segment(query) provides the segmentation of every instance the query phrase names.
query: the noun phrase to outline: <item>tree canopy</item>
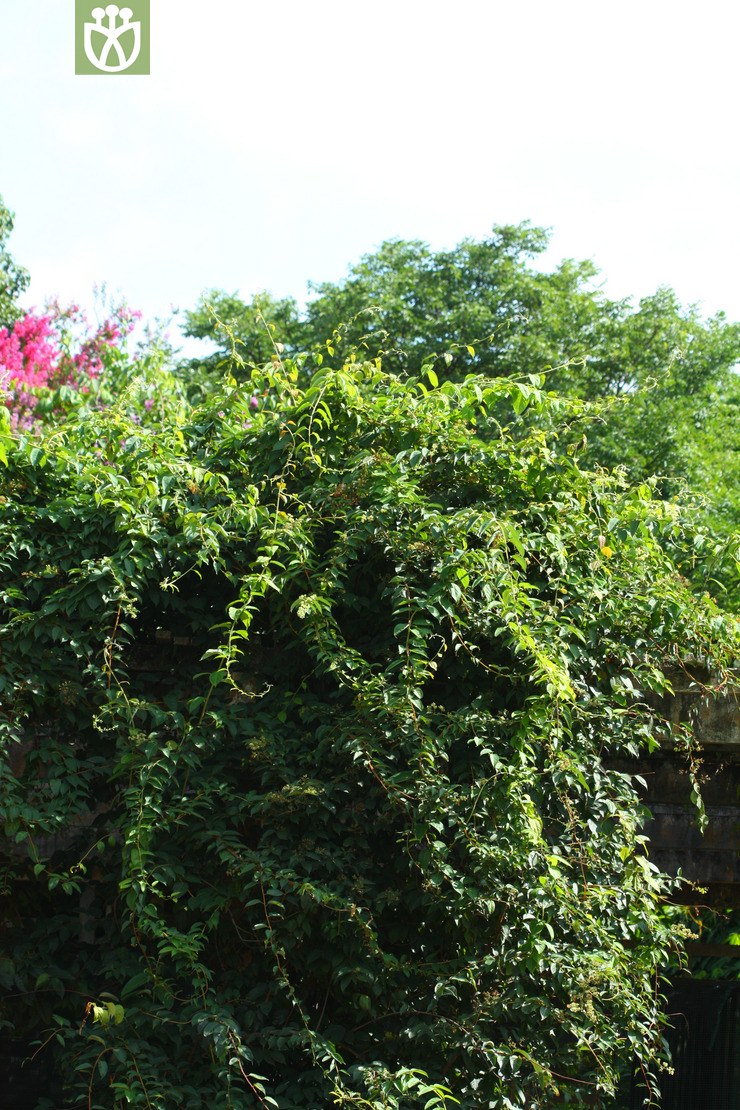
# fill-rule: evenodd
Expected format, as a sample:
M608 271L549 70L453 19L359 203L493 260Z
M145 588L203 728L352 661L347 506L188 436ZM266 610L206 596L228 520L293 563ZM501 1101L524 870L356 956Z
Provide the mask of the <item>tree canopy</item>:
M343 281L313 284L303 313L293 301L261 294L246 304L236 296L212 291L185 317L188 334L215 340L220 349L205 365L228 364L234 343L246 362L261 362L272 356L277 342L289 353L333 346L338 354L357 345L371 357L382 352L384 369L401 376L416 373L421 361L436 354L439 376L454 381L476 372L491 376L546 373L548 387L576 398L609 401L589 430L585 459L591 466L623 467L634 481L659 475L664 493L671 495L690 487L706 503L705 520L725 538L740 528L737 469L740 452L740 422L737 418L738 379L735 368L740 358L740 327L720 313L706 320L696 308L684 308L670 289L664 288L634 304L606 297L598 282L598 273L592 262L566 259L548 271L540 262L550 238L545 230L526 225L497 227L484 241L465 240L452 250L435 251L420 241L389 241L351 267Z
M594 418L588 403L548 392L541 377L478 376L441 384L432 366L404 379L356 353L329 369L316 357L274 360L238 380L228 375L196 407L187 403L176 380L152 365L108 408L80 394L65 423L19 437L6 434L1 487L0 740L7 769L0 782L5 828L1 1021L54 1050L64 1095L71 1105L303 1110L332 1106L392 1110L453 1105L511 1110L610 1103L622 1063L634 1056L651 1075L661 1051L659 972L677 942L663 904L669 885L646 855L637 785L609 761L653 747L671 729L655 707L676 661L729 684L738 625L688 588L684 572L711 552L657 485L591 469L577 451ZM157 409L131 404L157 392Z
M7 249L7 242L13 230L13 214L9 211L0 196L0 328L11 326L21 313L16 301L29 285L30 277L27 271L17 264Z
M525 224L496 226L487 240L466 240L451 250L434 251L421 241L390 240L351 267L345 280L309 284L309 300L302 314L294 300L259 294L248 303L213 289L186 317L186 334L216 340L227 360L231 352L231 336L219 323L227 324L247 361L261 363L274 353L264 321L290 354L342 339L349 348L362 347L372 356L382 352L386 371L401 375L416 372L422 360L433 354L445 356L446 376L454 381L473 371L491 376L546 372L551 387L588 399L629 393L673 369L673 389L685 395L715 381L740 358L740 326L728 323L722 313L705 321L696 309L683 309L672 291L664 287L634 307L628 299L612 300L605 296L597 280L599 272L591 262L566 259L549 271L536 264L550 242L547 231Z

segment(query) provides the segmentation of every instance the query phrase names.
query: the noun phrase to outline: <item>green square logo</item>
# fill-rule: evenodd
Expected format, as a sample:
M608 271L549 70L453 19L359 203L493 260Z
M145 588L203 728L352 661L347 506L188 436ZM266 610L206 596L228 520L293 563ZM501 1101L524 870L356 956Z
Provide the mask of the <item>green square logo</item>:
M150 71L150 0L129 0L123 7L113 3L102 6L94 0L75 0L75 73L79 75L148 75Z

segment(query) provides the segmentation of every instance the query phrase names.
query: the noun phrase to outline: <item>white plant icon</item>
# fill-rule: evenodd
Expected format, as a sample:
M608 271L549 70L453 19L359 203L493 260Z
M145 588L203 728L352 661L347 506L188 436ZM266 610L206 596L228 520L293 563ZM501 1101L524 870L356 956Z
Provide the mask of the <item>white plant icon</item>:
M141 21L133 21L133 10L128 7L119 8L117 4L109 4L105 8L99 7L92 8L91 15L94 22L84 23L84 46L86 55L91 64L103 72L116 73L124 71L132 66L138 58L141 48ZM133 31L133 44L130 54L126 54L120 41L123 35L128 31ZM114 59L111 63L111 54Z

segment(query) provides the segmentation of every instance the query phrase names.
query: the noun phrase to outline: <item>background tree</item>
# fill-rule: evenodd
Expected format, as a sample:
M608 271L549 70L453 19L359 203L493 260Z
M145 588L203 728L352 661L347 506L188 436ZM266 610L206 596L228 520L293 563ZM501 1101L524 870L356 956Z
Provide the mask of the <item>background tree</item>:
M589 427L586 460L591 466L623 467L634 481L658 476L666 497L693 490L705 525L728 539L739 531L740 518L735 479L740 448L740 421L734 418L738 392L736 366L740 357L740 327L720 314L705 320L696 308L683 309L672 290L664 288L633 306L629 300L611 300L602 293L593 263L565 260L549 271L538 264L549 238L545 230L525 225L496 227L485 241L466 240L450 251L435 251L420 241L390 241L352 267L343 281L310 285L310 299L302 316L294 303L263 296L246 305L236 297L213 293L198 308L186 315L186 332L215 340L220 348L209 364L224 366L235 350L247 364L274 354L273 342L284 344L287 352L321 349L326 359L343 358L343 351L356 345L372 357L382 352L384 368L400 377L413 372L423 359L436 355L435 369L441 379L456 381L473 372L491 375L546 373L548 387L572 397L605 402L600 418ZM726 577L716 585L727 604L739 604L740 598ZM559 443L564 450L570 441L563 435Z
M675 943L662 903L669 885L646 858L637 788L609 760L652 747L669 728L652 707L678 651L722 683L738 645L736 624L690 592L676 568L704 556L675 505L555 450L558 434L590 426L585 403L545 395L539 379L402 380L358 359L331 370L277 360L240 385L230 378L190 411L159 369L162 404L156 420L133 421L128 400L10 443L2 479L0 659L1 806L5 822L0 1021L55 1048L64 1097L71 1105L306 1110L331 1106L394 1110L445 1105L523 1110L536 1106L610 1105L621 1062L634 1054L650 1074L661 1051L658 975Z
M17 264L7 249L7 242L13 230L13 214L8 210L0 195L0 327L10 327L21 314L17 303L18 299L28 286L30 279L28 272Z
M628 300L610 301L596 283L598 272L592 263L565 260L549 272L534 264L548 246L548 232L524 224L496 227L486 241L465 240L453 250L436 252L420 241L389 241L354 265L342 282L309 284L310 297L302 317L293 300L277 300L262 293L249 304L213 290L186 317L186 333L218 342L225 356L231 355L232 339L217 321L228 324L246 361L260 362L274 353L265 346L266 329L257 322L261 314L274 326L274 337L293 353L342 339L350 347L364 348L371 357L383 352L385 370L401 375L415 371L422 360L433 354L445 357L445 377L454 381L473 371L493 376L545 372L552 387L587 399L624 395L672 370L673 393L685 398L715 382L740 358L740 326L728 323L722 313L704 322L696 309L683 310L672 291L665 289L642 300L636 310Z
M300 347L301 325L297 303L291 298L276 299L266 292L257 294L248 305L236 295L217 290L212 290L202 296L199 306L195 310L186 313L185 333L190 337L215 341L218 348L213 354L189 361L187 365L190 369L221 377L224 371L232 367L234 354L251 363L260 364L274 357L278 342L284 350L288 345L293 352Z

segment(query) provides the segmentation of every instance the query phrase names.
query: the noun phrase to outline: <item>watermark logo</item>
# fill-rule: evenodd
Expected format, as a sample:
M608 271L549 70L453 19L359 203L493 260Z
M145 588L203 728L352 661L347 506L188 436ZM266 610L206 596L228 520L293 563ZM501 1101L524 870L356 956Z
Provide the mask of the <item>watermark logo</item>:
M75 0L76 29L75 72L80 75L103 74L142 75L150 72L149 44L150 16L150 0L130 0L128 5L120 7L116 4L109 4L105 7L94 5L94 0Z

